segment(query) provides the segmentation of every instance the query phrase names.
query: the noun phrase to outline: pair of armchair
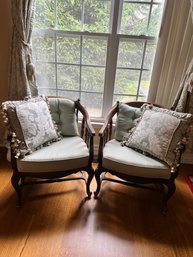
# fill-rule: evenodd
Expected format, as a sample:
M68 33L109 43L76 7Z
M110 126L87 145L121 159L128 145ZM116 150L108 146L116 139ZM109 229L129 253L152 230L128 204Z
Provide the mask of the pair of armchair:
M68 180L80 179L85 181L87 196L91 198L90 184L94 175L97 183L96 190L93 195L97 198L101 188L102 181L106 180L131 186L140 187L151 190L161 192L163 196L162 207L164 213L167 209L167 201L175 193L175 185L174 181L177 176L179 171L181 155L186 142L185 132L192 119L191 114L184 114L175 112L139 102L135 102L117 103L109 113L106 120L99 133L100 138L97 167L95 171L92 166L93 158L93 143L95 132L91 124L89 116L85 108L81 105L80 101L74 101L63 98L48 98L48 101L39 97L34 100L33 98L25 101L10 101L3 103L4 118L9 125L11 148L11 162L13 170L13 175L11 181L17 193L17 204L21 205L21 187L31 184L56 182ZM72 177L70 174L81 172L81 176ZM28 182L27 177L35 178L36 179ZM144 111L140 110L143 104ZM109 173L114 176L106 176Z

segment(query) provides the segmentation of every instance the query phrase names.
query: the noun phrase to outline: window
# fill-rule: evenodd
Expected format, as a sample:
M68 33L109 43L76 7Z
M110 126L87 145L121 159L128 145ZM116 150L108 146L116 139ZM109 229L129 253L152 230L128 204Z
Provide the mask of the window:
M36 66L38 90L42 94L60 96L65 96L74 99L80 98L82 103L86 106L91 116L99 119L105 116L112 105L115 101L127 99L134 100L145 100L147 96L149 85L157 38L159 31L162 14L163 5L163 1L155 0L64 0L36 0L36 5L34 27L32 37L33 56Z

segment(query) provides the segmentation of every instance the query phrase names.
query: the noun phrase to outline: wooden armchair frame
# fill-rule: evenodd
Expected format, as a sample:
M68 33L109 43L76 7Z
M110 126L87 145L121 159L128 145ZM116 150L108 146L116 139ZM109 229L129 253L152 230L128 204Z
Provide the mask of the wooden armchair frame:
M107 142L112 139L113 123L113 118L118 112L118 103L113 106L108 115L102 127L99 132L100 141L99 145L98 158L98 164L97 168L95 172L95 178L97 183L97 187L95 193L94 191L94 196L97 198L101 188L102 181L109 181L129 186L146 189L161 193L163 195L161 209L164 214L167 210L167 203L170 197L175 193L176 187L174 182L176 177L178 176L182 152L184 151L185 145L183 144L178 145L176 152L176 156L175 161L176 162L175 169L171 169L171 175L170 179L147 178L145 177L132 176L121 173L115 170L109 169L108 170L103 167L103 150ZM131 106L140 108L145 102L125 102L126 104ZM118 178L113 178L105 175L108 173L115 176ZM155 184L156 186L152 188L151 184ZM154 106L160 107L158 104Z
M91 196L90 185L92 179L94 175L94 171L92 166L93 158L93 147L95 132L91 124L89 116L87 111L80 102L78 99L75 103L75 111L77 122L81 123L80 132L80 136L85 142L88 148L89 152L89 156L88 165L84 167L80 167L77 169L71 169L63 171L45 172L18 172L17 162L12 145L13 145L12 134L11 132L8 138L10 142L11 150L11 162L13 173L11 180L12 185L17 193L17 206L21 205L22 198L22 194L21 190L24 186L36 184L50 183L66 181L73 180L84 180L86 185L86 190L88 198L92 197ZM81 176L73 177L69 177L70 174L81 172ZM35 180L26 180L27 177L35 178ZM85 176L82 171L87 171L88 177ZM79 111L82 115L82 120L79 119Z

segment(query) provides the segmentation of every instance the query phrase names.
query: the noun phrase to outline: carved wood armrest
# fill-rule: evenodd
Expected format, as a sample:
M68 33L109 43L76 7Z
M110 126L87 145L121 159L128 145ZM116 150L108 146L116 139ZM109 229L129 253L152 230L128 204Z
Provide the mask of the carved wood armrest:
M90 118L87 111L80 102L80 100L77 100L75 103L76 108L81 112L83 116L81 126L81 138L83 138L85 142L86 143L89 150L89 154L90 158L89 160L90 166L93 160L94 153L94 149L93 144L94 146L94 141L95 131L91 123Z
M117 113L118 109L118 102L117 104L113 106L110 112L109 112L103 125L99 132L99 136L102 137L104 137L106 133L107 134L108 134L110 140L111 136L110 132L111 134L112 132L112 122L113 116Z
M111 140L112 135L113 117L117 112L118 110L118 102L117 104L113 106L111 110L107 116L107 117L103 125L98 134L100 139L99 144L98 159L99 165L102 165L103 153L103 149L106 143L110 140Z

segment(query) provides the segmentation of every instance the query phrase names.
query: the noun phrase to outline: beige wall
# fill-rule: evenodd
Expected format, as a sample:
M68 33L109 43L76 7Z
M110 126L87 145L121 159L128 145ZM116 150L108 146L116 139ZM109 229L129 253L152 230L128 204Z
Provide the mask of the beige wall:
M11 28L11 24L10 5L10 1L6 0L0 0L0 103L5 100L7 99L8 91L8 79L9 59L10 48ZM2 121L2 117L0 114L0 127L4 126L3 125ZM2 137L3 137L2 133L0 133L0 144L2 141Z

